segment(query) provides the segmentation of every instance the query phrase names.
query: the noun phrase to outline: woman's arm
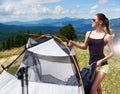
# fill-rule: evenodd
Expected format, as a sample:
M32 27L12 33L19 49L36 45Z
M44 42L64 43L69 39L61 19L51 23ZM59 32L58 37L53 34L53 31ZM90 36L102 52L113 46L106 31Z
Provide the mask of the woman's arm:
M88 45L87 40L88 42L88 37L90 32L87 32L85 36L85 39L84 43L78 44L80 43L76 43L75 41L70 40L70 44L71 44L81 49L86 50Z
M101 64L111 58L114 54L114 49L112 40L112 38L113 40L112 35L108 35L108 33L105 39L106 44L107 43L109 50L109 54L107 55L102 59L97 62L97 66L101 66Z

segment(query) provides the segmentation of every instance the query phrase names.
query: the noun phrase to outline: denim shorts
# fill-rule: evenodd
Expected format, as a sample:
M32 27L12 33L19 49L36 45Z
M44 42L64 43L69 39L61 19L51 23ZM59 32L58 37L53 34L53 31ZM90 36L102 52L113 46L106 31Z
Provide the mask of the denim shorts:
M105 65L99 67L98 66L96 70L102 72L107 73L105 74L109 73L109 65L107 64Z

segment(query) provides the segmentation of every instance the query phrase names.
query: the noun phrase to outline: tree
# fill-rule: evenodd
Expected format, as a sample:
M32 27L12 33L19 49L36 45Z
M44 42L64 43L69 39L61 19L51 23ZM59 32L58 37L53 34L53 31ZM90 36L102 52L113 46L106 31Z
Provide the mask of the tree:
M3 41L1 45L0 46L0 50L12 49L13 48L22 46L26 43L28 39L28 35L21 34L17 34L17 35L13 37L9 36L7 40Z
M67 26L62 27L59 31L59 36L66 38L70 40L73 40L77 38L76 32L73 27L72 24L68 24Z
M3 40L0 50L5 50L6 48L6 44Z
M9 49L13 48L14 44L14 40L13 37L9 36L7 40L6 41L5 49Z

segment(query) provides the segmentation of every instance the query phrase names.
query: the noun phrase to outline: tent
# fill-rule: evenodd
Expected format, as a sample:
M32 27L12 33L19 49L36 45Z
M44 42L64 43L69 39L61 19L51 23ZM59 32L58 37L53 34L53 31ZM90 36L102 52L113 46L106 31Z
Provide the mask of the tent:
M78 63L76 59L75 54L73 47L69 46L66 46L58 37L51 35L46 35L48 36L43 36L35 40L31 38L30 37L24 51L11 63L3 69L4 69L0 75L0 94L84 94L84 90L81 77L78 66ZM20 65L19 66L15 74L14 75L8 72L9 68L11 68L13 65L16 66Z

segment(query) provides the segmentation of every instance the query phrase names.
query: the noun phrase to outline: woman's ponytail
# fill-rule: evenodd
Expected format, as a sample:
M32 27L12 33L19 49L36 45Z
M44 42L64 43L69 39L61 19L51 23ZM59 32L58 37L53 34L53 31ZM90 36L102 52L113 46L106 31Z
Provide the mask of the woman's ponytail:
M109 27L109 20L103 13L99 13L95 15L99 16L98 17L98 19L103 21L102 25L106 27L104 28L107 30L105 30L108 34L112 34Z
M108 34L112 34L111 33L109 26L109 21L107 17L105 17L105 22L106 30Z

